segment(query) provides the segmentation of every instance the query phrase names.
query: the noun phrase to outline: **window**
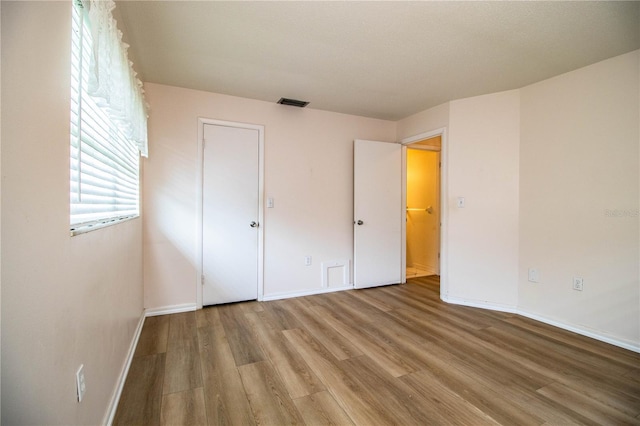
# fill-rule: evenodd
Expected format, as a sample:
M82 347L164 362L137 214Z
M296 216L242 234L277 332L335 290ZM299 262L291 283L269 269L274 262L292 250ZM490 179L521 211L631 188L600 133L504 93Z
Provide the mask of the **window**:
M139 216L139 170L140 144L132 137L131 127L122 111L115 111L108 96L104 97L93 95L100 90L91 80L95 75L96 49L93 42L96 37L95 28L91 28L91 15L82 5L93 7L92 2L74 3L72 25L71 107L70 189L70 228L73 235ZM146 112L144 112L144 142L146 148ZM135 79L134 90L142 85ZM122 94L118 92L119 102L123 103ZM118 31L118 45L122 45ZM104 50L104 45L98 47ZM114 88L112 83L108 88ZM131 101L125 97L124 101Z

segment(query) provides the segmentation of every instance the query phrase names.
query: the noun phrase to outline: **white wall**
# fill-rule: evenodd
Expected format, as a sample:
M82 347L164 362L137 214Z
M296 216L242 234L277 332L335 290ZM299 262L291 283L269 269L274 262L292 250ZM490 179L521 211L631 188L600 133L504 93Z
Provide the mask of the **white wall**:
M441 255L442 293L443 300L515 311L517 302L518 228L519 106L519 91L505 92L453 101L408 117L398 122L398 140L445 127L447 132L442 142L443 179L446 187L442 200L446 216L442 218L443 251ZM458 210L456 203L457 197L465 197L467 207Z
M516 310L526 315L630 348L640 348L639 216L639 132L640 55L637 50L518 90L454 101L398 121L398 140L444 126L449 130L443 147L447 154L449 205L448 225L443 230L448 239L447 263L448 285L444 300ZM570 289L573 275L585 278L585 290L581 293ZM527 282L528 267L540 269L540 284ZM457 209L454 202L458 196L465 196L467 204L465 209Z
M522 310L544 318L640 347L639 216L639 99L639 51L613 58L521 89L522 120L520 173L521 181L520 222L519 306ZM531 266L540 270L541 282L536 284L527 281L527 270ZM584 292L572 291L572 277L584 277Z
M449 121L449 103L447 103L434 107L405 118L397 122L397 141L420 134L439 129L448 127ZM441 142L446 144L446 141Z
M499 305L514 305L531 314L639 347L640 343L639 219L636 214L640 192L638 103L640 54L633 52L515 91L450 102L395 123L312 110L288 109L274 104L149 84L151 157L145 165L144 245L145 305L151 307L195 302L195 217L197 116L266 125L266 195L275 198L276 209L265 209L265 291L273 295L320 287L320 261L352 257L352 139L394 140L442 127L449 127L450 249L450 297ZM2 423L9 424L96 424L102 421L142 309L142 228L140 219L72 238L68 234L69 86L70 2L1 2L2 69L1 238ZM84 402L76 403L74 373L80 363L85 365L88 389ZM526 282L526 268L531 265L541 270L541 284ZM572 292L569 281L574 274L585 278L585 292ZM452 203L457 196L466 196L467 208L458 211ZM314 265L304 268L302 256L313 255ZM606 210L632 212L607 217Z
M104 417L142 311L142 228L140 219L75 237L69 237L69 123L71 2L2 2L2 157L2 236L2 308L2 424L100 424ZM75 373L80 363L85 365L87 392L82 403L76 401Z
M450 102L448 142L448 201L449 215L448 300L483 304L503 309L515 309L517 302L518 229L519 153L519 92L515 90ZM456 202L458 197L465 197L465 208L458 208Z
M448 130L443 145L448 193L448 216L443 218L443 272L449 280L443 284L444 300L517 311L584 332L638 345L638 217L633 214L638 205L638 52L606 61L522 89L453 101L393 123L312 110L293 110L269 103L148 84L149 98L153 108L150 131L154 153L145 166L146 219L145 228L146 307L195 303L196 251L195 219L197 116L266 125L266 196L276 198L276 209L265 209L265 295L270 296L317 290L320 285L320 261L351 258L352 138L398 140L444 127ZM576 273L587 279L585 293L575 293L567 285ZM543 282L533 286L525 280L528 266L539 268ZM597 200L596 216L585 220L573 215L593 205L594 193ZM630 217L604 217L604 210L631 210ZM304 268L302 256L313 255L315 265ZM466 208L458 209L455 203L458 196L466 198ZM568 167L578 161L579 169Z
M198 117L265 125L265 197L274 197L275 209L265 209L264 284L265 297L321 290L321 265L322 261L341 260L353 261L353 140L357 138L394 141L396 133L396 123L310 109L299 109L266 102L154 84L145 84L151 108L150 127L150 157L144 164L145 219L144 223L145 307L155 308L196 302L197 251L196 208L196 190ZM305 255L313 256L313 265L304 267Z

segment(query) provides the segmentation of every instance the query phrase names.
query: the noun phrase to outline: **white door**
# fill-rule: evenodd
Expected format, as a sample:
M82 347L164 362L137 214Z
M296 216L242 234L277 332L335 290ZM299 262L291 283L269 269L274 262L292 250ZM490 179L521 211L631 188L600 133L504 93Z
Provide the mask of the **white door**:
M202 226L203 274L203 305L217 304L256 299L258 295L258 257L259 197L259 131L254 129L204 123Z
M403 212L401 207L402 197L402 148L401 144L371 141L355 140L354 145L354 288L360 288L399 283L402 278L402 228Z

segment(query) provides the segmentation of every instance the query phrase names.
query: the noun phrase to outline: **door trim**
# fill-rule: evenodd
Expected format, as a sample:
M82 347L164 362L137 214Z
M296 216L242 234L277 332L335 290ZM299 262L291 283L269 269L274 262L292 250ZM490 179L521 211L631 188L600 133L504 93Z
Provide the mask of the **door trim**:
M196 204L197 217L196 224L196 253L197 265L196 288L196 309L203 309L203 285L202 281L203 271L203 206L204 134L204 125L208 124L222 126L254 130L258 130L258 196L259 200L258 205L258 262L257 293L258 301L262 301L264 293L264 125L259 125L198 117L197 163Z
M407 173L406 152L407 146L418 141L435 137L440 135L441 139L440 161L441 163L440 176L440 220L441 224L440 235L440 296L443 300L448 297L449 290L448 281L448 174L448 148L447 131L446 127L443 127L402 139L400 142L403 146L402 155L402 205L403 215L406 208L406 185ZM402 283L406 283L406 221L402 221L402 226Z

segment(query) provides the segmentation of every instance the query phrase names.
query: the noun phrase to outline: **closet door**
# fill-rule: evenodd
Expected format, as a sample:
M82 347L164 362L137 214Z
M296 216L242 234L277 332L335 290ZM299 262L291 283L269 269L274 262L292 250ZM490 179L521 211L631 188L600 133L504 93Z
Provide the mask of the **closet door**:
M254 129L220 125L204 124L202 240L203 270L203 305L209 305L257 299L258 295L259 187L259 131Z

